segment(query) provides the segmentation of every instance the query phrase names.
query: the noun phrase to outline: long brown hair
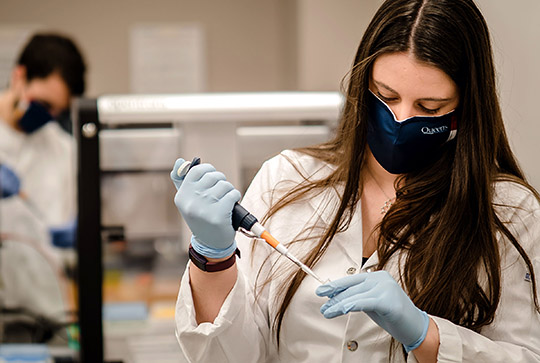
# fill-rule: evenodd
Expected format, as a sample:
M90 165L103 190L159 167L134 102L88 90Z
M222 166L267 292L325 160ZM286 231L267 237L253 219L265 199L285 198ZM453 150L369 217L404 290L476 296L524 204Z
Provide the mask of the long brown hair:
M298 201L313 191L343 185L343 191L339 207L332 221L320 236L317 246L305 256L304 262L311 267L320 260L335 235L347 229L362 193L362 169L365 163L367 126L366 99L372 64L379 55L394 52L410 52L418 60L437 67L445 72L458 86L460 101L457 111L459 123L457 138L444 146L440 158L425 168L399 177L396 183L397 199L380 223L378 245L379 269L383 268L394 254L406 250L407 254L401 269L402 282L411 299L420 309L476 331L493 321L500 297L501 285L501 258L496 233L504 235L518 251L530 271L535 308L540 312L534 268L526 252L497 215L493 201L494 183L499 180L509 180L525 186L540 200L538 193L528 184L510 148L504 127L496 90L495 72L488 28L482 15L472 0L386 0L375 14L360 43L349 78L345 104L335 137L327 143L298 150L335 166L335 172L321 180L307 180L285 194L267 213L266 220L285 206ZM300 271L293 274L284 289L273 325L278 343L284 315L305 275Z

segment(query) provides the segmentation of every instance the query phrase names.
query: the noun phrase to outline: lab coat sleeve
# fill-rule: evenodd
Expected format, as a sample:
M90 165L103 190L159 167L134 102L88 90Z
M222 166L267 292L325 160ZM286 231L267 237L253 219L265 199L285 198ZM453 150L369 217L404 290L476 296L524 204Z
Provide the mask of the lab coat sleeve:
M525 363L540 362L540 314L535 308L533 299L532 286L526 265L516 250L506 238L500 237L499 242L502 246L501 297L494 320L490 325L483 327L480 333L454 324L448 320L433 316L431 317L438 326L440 338L438 362L473 362L508 363L515 362ZM510 203L513 207L501 207L497 213L527 253L534 267L538 286L540 271L540 208L538 202L531 193L516 185L506 184L504 190L509 197ZM513 202L516 194L521 196L525 195L517 204Z
M447 320L432 316L431 317L438 326L440 338L440 343L437 361L442 363L451 362L476 362L509 363L514 362L527 363L540 362L539 346L533 347L529 345L533 340L537 340L540 333L539 329L532 326L531 322L523 322L525 326L522 331L518 334L522 339L522 344L503 341L498 341L492 340L485 336L474 332L466 328L458 326ZM539 323L537 318L535 324Z
M266 362L265 353L266 349L265 344L267 340L265 330L258 327L265 324L250 291L246 289L246 283L243 274L239 271L237 282L227 297L218 315L213 323L204 323L197 325L189 280L189 268L193 268L189 262L182 280L175 313L176 327L176 335L181 348L187 361L200 363L205 362Z

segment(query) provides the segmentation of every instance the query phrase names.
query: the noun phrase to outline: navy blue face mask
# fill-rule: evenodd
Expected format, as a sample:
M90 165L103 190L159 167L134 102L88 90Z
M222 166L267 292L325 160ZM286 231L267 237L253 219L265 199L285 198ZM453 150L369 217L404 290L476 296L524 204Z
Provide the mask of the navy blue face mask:
M21 129L26 133L29 134L34 132L53 119L52 115L48 111L45 107L38 102L35 101L31 101L22 117L19 119L18 124Z
M398 121L388 105L387 105L370 91L368 95L368 114L369 118L367 140L372 153L377 161L384 169L393 174L407 173L423 167L432 162L443 144L453 139L457 132L457 120L455 114L455 110L440 116L414 116L402 121Z

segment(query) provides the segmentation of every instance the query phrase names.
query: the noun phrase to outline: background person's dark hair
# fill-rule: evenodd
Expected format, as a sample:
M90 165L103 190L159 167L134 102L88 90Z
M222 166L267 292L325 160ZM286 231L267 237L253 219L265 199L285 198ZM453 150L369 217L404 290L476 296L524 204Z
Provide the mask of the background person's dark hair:
M72 40L62 35L49 33L41 33L33 36L24 48L17 61L18 65L26 66L26 76L28 81L37 78L45 78L55 72L58 72L67 85L72 95L79 96L83 94L85 90L85 77L86 65L80 51Z

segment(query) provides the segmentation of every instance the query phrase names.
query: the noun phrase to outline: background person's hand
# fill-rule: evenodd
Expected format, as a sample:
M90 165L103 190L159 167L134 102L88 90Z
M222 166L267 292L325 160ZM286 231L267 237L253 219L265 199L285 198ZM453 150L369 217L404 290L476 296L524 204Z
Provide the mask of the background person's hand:
M1 198L8 198L15 195L18 195L20 190L20 181L18 177L14 171L10 168L5 165L0 164L0 186Z
M176 161L171 176L173 182L178 189L174 200L177 207L193 234L191 243L197 253L210 258L222 258L232 255L236 249L236 244L234 238L236 233L232 226L232 213L235 203L239 201L241 196L239 191L234 188L226 179L225 175L217 171L211 164L201 164L193 167L183 180L177 176L177 171L183 162L183 158Z
M363 311L376 323L404 345L407 352L417 348L425 339L429 324L429 318L425 312L417 308L399 285L387 271L377 271L372 273L362 273L338 279L318 287L316 293L320 296L326 296L330 298L321 308L321 313L327 318L331 318L349 313L351 311Z

